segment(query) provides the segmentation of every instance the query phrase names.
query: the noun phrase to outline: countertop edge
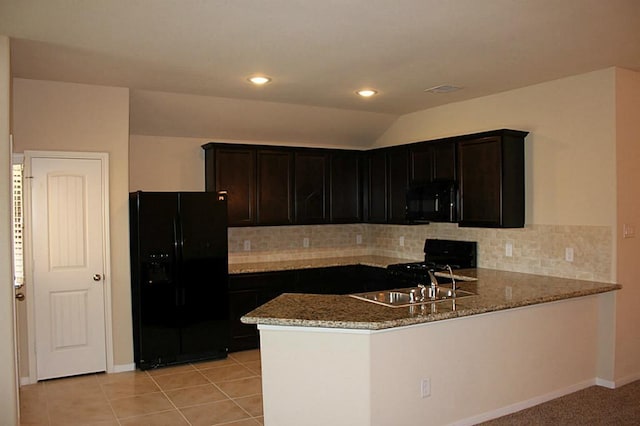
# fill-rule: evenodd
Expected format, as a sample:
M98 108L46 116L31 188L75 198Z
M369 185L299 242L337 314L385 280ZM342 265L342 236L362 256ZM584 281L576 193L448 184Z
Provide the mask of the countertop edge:
M275 261L249 262L230 263L228 267L230 275L235 275L285 271L320 268L346 266L353 266L360 265L373 267L386 268L389 264L419 261L422 259L410 259L387 256L375 255L362 255L358 256L332 257L302 259Z
M484 307L479 307L466 309L464 308L453 311L422 316L408 317L400 319L376 321L353 321L317 320L286 318L270 316L251 315L253 311L242 317L241 321L246 324L256 324L282 326L313 327L373 330L379 330L426 323L455 318L466 317L486 313L518 308L540 304L605 293L621 289L622 285L613 283L608 285L604 284L599 288L579 290L561 294L529 299L513 303L502 303ZM299 297L306 295L286 293L268 303L287 303L286 299L294 295ZM365 304L370 302L360 301ZM346 295L340 297L350 297Z

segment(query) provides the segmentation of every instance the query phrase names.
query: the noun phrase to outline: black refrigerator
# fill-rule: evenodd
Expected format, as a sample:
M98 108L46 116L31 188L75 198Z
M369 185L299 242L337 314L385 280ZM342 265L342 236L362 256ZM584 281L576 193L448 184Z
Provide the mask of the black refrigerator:
M134 340L134 358L137 367L143 370L160 366L210 359L225 358L228 351L229 331L228 282L227 209L226 194L211 192L139 192L130 193L130 234L133 334Z

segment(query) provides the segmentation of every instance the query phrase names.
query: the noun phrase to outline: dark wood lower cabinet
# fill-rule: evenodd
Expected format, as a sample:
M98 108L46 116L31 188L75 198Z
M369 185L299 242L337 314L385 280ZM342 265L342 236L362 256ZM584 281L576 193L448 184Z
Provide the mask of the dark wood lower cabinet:
M240 321L241 317L259 306L286 292L308 293L313 294L347 294L398 287L388 276L387 269L361 265L342 266L285 271L241 274L233 274L229 276L230 331L231 335L229 351L234 352L259 348L259 335L256 325L244 324Z
M229 293L230 319L230 331L231 337L229 351L233 352L257 348L259 344L257 329L255 325L245 324L240 321L241 317L259 306L258 299L258 291L254 290L242 290L240 291L233 291Z

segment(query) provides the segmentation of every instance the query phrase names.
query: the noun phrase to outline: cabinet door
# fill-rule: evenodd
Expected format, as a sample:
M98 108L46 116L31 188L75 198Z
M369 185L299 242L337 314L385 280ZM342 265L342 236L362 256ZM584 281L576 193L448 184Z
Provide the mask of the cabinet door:
M242 148L215 148L214 153L214 191L226 190L228 194L228 226L247 226L256 224L255 212L256 208L255 175L255 150Z
M422 183L431 182L433 179L433 165L434 159L433 150L429 143L421 143L418 145L412 146L409 151L410 175L410 181L413 183Z
M257 222L261 225L284 225L293 223L292 210L292 178L293 156L292 151L266 150L258 150L257 155Z
M432 144L432 157L433 161L432 170L432 176L434 180L456 180L456 144L453 142L444 142Z
M460 205L460 225L474 226L497 227L501 225L501 202L502 164L501 141L499 137L490 137L477 140L461 141L458 146Z
M406 194L408 187L408 152L405 146L401 148L395 148L387 150L388 168L388 213L387 222L392 223L406 223Z
M375 150L368 153L367 163L368 191L368 222L377 223L387 223L387 170L386 153L382 150Z
M239 319L244 315L258 307L258 290L244 290L242 291L234 291L229 293L230 331L231 338L229 344L229 351L231 352L257 348L259 345L259 340L257 326L252 324L244 324Z
M455 155L456 145L454 142L445 142L433 143L427 142L412 146L409 151L410 175L410 182L421 183L431 182L435 180L456 180L456 159Z
M294 164L295 170L294 186L295 192L295 223L300 224L327 223L329 216L329 201L328 197L329 179L328 173L329 163L329 157L326 152L304 151L295 153L295 160Z
M331 223L351 223L358 222L362 219L361 208L360 157L358 152L346 151L335 151L331 153L330 170L330 217Z

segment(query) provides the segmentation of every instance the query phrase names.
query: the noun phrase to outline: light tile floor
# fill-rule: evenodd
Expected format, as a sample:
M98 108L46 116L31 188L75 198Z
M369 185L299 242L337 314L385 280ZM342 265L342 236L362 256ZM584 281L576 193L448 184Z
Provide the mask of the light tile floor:
M230 426L255 426L263 424L260 354L258 350L231 353L226 360L210 361L144 371L127 372L114 374L94 374L46 381L20 388L21 425L54 426L65 425L109 426L113 425L128 426L178 426L182 425L203 426L221 425Z

